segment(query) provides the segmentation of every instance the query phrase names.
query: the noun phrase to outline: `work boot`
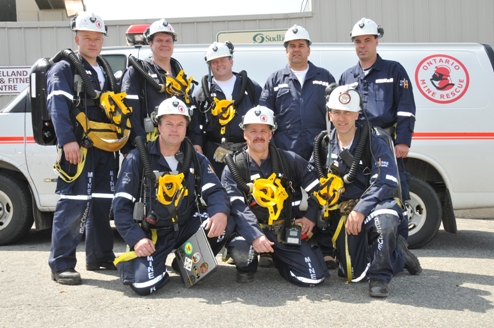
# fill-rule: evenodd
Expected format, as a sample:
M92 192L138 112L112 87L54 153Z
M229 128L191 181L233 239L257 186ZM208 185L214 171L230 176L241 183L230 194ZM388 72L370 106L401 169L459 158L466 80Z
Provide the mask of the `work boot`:
M400 235L399 234L397 241L398 248L402 251L404 258L405 263L405 267L409 272L412 275L417 275L421 273L422 269L420 263L418 259L408 248L408 244L404 237Z
M274 266L274 263L271 254L265 253L261 254L260 255L258 266L261 267L265 268L269 268Z
M105 261L107 262L93 263L87 263L86 265L86 269L89 271L108 270L116 270L116 268L112 261Z
M324 256L324 261L326 265L329 270L333 270L338 268L338 264L336 260L336 259L331 256L327 255L328 256Z
M388 284L384 281L376 279L370 279L369 284L369 293L371 297L376 297L383 298L388 296L389 295L389 291Z
M80 274L76 271L73 269L67 269L56 272L52 272L51 276L53 280L60 284L67 285L78 285L82 284L82 280Z
M239 283L249 283L253 281L255 273L253 272L245 272L239 271L237 268L236 275L236 281Z

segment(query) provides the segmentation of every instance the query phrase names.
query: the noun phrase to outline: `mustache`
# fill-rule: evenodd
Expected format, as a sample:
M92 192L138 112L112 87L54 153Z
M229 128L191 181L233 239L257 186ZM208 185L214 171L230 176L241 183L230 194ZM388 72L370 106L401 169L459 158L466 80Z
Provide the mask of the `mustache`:
M259 141L264 142L265 142L265 139L263 138L256 138L256 140L255 138L253 142Z

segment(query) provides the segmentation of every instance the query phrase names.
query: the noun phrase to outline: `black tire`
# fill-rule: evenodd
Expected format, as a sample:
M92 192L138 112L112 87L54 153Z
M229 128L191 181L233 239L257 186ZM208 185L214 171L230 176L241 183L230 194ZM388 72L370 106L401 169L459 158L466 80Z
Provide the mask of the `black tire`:
M414 176L410 176L410 200L406 202L406 206L408 214L409 224L409 236L408 238L409 248L419 248L430 242L436 235L441 223L442 213L441 203L434 189L426 182Z
M31 195L27 185L26 184L11 176L6 174L0 174L0 245L5 245L13 243L25 237L31 229L34 220L33 216Z

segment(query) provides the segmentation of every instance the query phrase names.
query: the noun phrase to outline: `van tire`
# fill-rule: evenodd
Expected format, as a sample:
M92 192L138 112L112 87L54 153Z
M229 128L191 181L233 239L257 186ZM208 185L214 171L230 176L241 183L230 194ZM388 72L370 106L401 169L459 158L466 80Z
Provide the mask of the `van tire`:
M412 175L410 178L410 197L411 199L405 202L407 210L409 223L409 231L408 242L410 248L419 248L430 242L436 235L441 223L442 213L441 203L435 190L426 182Z
M30 192L26 184L7 174L0 174L0 245L4 245L11 244L25 237L29 232L33 225L34 219L32 209L32 201Z

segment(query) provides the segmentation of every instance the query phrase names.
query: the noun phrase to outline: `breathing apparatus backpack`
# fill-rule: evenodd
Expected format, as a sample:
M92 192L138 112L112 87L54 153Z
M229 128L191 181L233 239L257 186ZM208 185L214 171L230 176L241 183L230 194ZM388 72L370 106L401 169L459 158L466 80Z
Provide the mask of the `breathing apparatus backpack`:
M71 109L73 115L83 129L84 133L95 147L107 151L116 152L125 145L130 134L131 125L130 120L132 109L124 104L125 93L101 92L94 89L83 65L76 54L70 49L64 49L51 58L41 58L33 65L30 75L30 87L33 136L38 145L55 145L57 141L55 130L47 106L47 73L54 63L64 60L68 61L74 71L74 102ZM78 95L84 91L86 99L90 98L99 104L111 123L96 122L88 120L84 109L80 108L81 100ZM111 90L118 90L118 86L109 64L102 56L98 56L97 60L105 72L109 81Z
M290 234L292 230L292 204L294 191L288 174L287 159L283 151L276 148L273 143L269 143L269 150L273 173L266 179L255 179L254 183L250 183L250 174L248 158L246 153L242 151L232 154L226 155L225 160L238 187L243 194L247 204L258 220L262 228L266 226L278 236L278 240L283 243L295 245L300 245L301 237L295 243L290 243ZM278 219L284 220L281 225L275 225Z
M238 73L241 77L241 84L237 99L228 100L226 99L220 100L215 97L213 98L210 91L211 75L204 75L201 83L202 93L204 94L205 100L200 103L201 112L205 113L210 110L213 117L213 124L217 124L220 129L220 134L222 135L226 134L226 125L232 120L236 114L236 110L244 98L246 90L254 108L258 103L255 98L255 87L251 79L247 75L246 71L243 70Z
M170 96L178 96L183 98L185 103L189 106L191 105L191 96L194 86L198 84L192 77L187 77L181 65L176 59L172 58L169 60L173 71L178 72L175 77L167 74L164 76L158 76L158 78L163 83L159 83L148 73L149 69L149 64L147 61L139 59L129 54L129 65L134 68L135 72L140 76L141 93L139 95L139 100L141 108L145 108L146 110L141 110L141 115L140 120L143 121L147 137L147 142L154 141L158 136L158 132L157 127L158 123L155 117L157 112L153 112L150 117L147 111L148 106L147 99L147 85L148 85L157 92L167 94Z
M140 223L143 230L157 229L165 227L170 223L166 219L158 217L151 207L150 213L146 213L146 206L145 202L147 201L146 193L156 191L156 197L159 202L169 210L171 223L177 232L180 219L178 211L182 202L185 197L190 196L186 185L190 174L194 175L194 200L198 213L202 213L201 198L201 169L197 155L190 140L186 137L183 142L184 144L184 151L183 158L179 161L182 165L182 169L177 174L173 174L166 172L158 178L153 171L148 148L151 143L146 144L145 140L141 136L137 136L134 141L142 164L140 175L141 175L141 182L138 194L140 199L134 204L134 220ZM190 170L192 162L194 165L194 173ZM149 185L145 184L148 180Z

